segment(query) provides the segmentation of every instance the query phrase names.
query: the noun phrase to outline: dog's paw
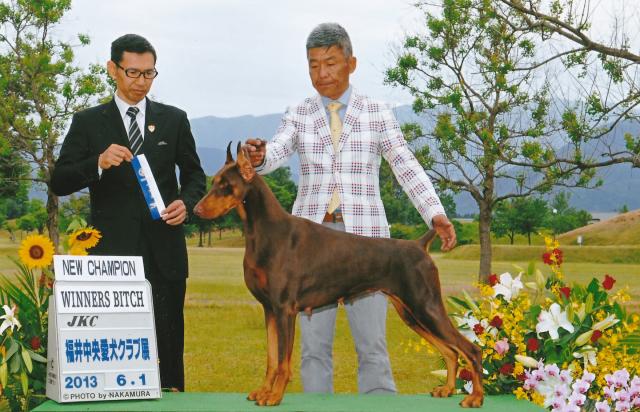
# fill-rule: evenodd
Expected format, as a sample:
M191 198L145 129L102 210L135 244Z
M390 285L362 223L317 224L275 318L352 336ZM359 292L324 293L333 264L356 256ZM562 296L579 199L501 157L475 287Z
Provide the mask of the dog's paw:
M466 408L478 408L482 406L483 402L483 396L481 395L479 396L472 393L464 398L460 403L460 406Z
M449 397L455 392L455 388L445 385L444 386L436 387L431 393L432 396L441 398L444 397Z
M275 406L280 404L283 398L282 394L271 393L266 399L264 404L262 405L271 406Z

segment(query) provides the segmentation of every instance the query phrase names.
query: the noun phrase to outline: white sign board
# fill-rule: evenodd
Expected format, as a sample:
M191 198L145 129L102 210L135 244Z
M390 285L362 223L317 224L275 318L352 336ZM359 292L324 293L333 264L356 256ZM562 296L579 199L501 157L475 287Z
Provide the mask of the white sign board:
M89 256L74 256L54 255L54 267L56 279L49 307L49 326L47 380L46 392L48 397L58 402L68 402L131 399L148 399L161 397L151 286L145 279L141 257Z

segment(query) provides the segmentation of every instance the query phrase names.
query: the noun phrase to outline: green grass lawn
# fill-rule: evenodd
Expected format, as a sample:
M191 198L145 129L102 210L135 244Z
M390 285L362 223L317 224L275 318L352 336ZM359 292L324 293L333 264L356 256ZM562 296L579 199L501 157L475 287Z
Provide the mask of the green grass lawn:
M187 391L217 391L248 392L261 383L266 364L266 339L262 310L244 286L241 263L244 250L233 248L190 248L190 260L191 276L188 282L186 309L186 371ZM417 342L417 335L403 324L390 305L387 326L388 344L394 376L400 393L425 393L439 382L428 371L442 368L438 356L407 348L409 342ZM586 282L594 276L600 278L609 273L617 278L616 288L628 284L632 298L631 307L637 309L640 296L640 285L634 280L640 272L640 265L581 263L568 262L563 266L568 280ZM344 311L340 309L338 317L334 355L335 379L334 384L336 392L356 392L357 365L355 352ZM434 255L440 271L441 281L446 294L458 294L462 288L473 291L473 284L476 280L477 261L448 259L446 255ZM289 391L302 391L299 375L300 354L298 338L294 352L294 378L289 387ZM514 264L526 267L527 261L515 262L496 262L493 270L499 273L506 271L516 272Z
M185 353L187 391L234 392L249 392L260 384L265 371L266 361L266 339L262 310L245 287L242 272L243 249L223 247L203 248L194 247L194 239L189 239L190 269L185 310L186 316L186 344ZM387 326L388 344L394 376L400 393L425 393L437 384L437 380L429 371L443 368L437 355L408 348L408 343L417 341L417 335L403 324L390 305ZM573 260L568 252L563 268L568 281L588 282L592 277L602 278L606 272L617 278L616 289L628 285L632 298L630 308L637 310L640 305L640 283L635 279L640 273L640 264L590 263ZM357 360L344 310L339 310L334 350L335 362L335 392L356 392ZM475 259L465 260L453 254L435 254L445 294L459 294L462 288L473 292L479 262ZM0 235L0 273L11 275L16 269L7 256L17 256L18 244L9 242L6 237ZM295 347L293 361L294 378L289 387L290 392L302 391L299 375L300 354L298 338ZM529 261L523 258L513 261L494 261L493 272L501 273L505 271L516 273L515 264L525 268ZM241 243L238 233L225 235L221 241L214 238L214 245ZM544 251L540 245L533 255L538 256ZM591 252L607 255L605 249ZM548 273L541 262L538 266Z

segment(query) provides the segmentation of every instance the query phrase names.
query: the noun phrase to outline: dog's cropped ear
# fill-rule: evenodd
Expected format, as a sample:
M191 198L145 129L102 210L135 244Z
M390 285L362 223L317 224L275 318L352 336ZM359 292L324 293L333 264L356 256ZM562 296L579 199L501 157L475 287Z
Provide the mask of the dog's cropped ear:
M226 158L225 165L233 162L234 160L232 157L231 151L230 149L232 142L229 142L226 153Z
M237 150L237 166L242 177L246 182L251 182L255 176L256 172L249 159L246 150L242 148L241 143L238 143Z

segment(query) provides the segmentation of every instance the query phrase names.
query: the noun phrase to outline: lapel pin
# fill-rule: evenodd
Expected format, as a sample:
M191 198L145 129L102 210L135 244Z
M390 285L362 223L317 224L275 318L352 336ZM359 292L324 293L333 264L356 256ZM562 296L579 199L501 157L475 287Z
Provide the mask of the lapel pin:
M151 124L149 124L148 127L149 132L153 133L155 130L155 125Z

